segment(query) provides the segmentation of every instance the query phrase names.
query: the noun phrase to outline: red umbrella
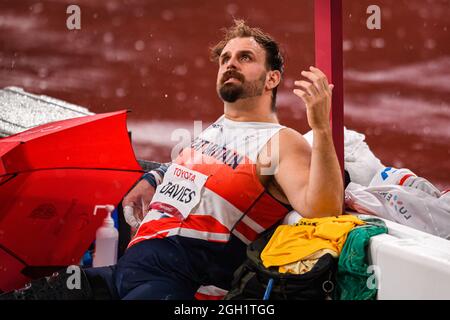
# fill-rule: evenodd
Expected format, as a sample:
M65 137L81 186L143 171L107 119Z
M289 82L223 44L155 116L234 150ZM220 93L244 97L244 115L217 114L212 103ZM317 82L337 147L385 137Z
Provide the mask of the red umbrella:
M143 173L135 158L126 127L126 111L115 112L71 119L46 124L0 140L0 290L7 291L21 286L30 279L31 270L45 267L78 264L82 256L94 239L97 228L101 225L106 213L92 215L95 205L118 204L126 193Z

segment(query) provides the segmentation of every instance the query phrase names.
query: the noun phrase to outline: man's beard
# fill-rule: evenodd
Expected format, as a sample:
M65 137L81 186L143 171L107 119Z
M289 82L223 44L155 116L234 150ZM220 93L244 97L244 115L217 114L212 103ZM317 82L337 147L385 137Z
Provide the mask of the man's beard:
M218 93L221 99L226 102L233 103L240 99L249 98L262 95L264 89L266 76L266 72L263 72L260 78L254 81L250 82L245 80L245 76L241 74L234 70L230 70L225 72L220 82L220 86L218 89ZM230 83L224 84L229 78L233 78L237 79L241 83Z

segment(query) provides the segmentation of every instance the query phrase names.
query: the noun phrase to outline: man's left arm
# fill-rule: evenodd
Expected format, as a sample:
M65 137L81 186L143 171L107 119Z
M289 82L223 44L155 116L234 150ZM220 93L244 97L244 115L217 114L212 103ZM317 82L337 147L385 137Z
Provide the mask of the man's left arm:
M342 214L343 200L343 182L340 168L333 142L329 118L331 106L331 95L332 85L329 85L326 77L319 69L311 67L310 71L301 72L303 76L310 81L301 80L294 83L299 87L293 91L302 99L306 106L308 122L313 131L314 136L312 150L309 146L305 138L294 130L281 130L280 135L280 152L278 169L275 175L275 179L282 189L293 208L305 217L319 217L337 215Z

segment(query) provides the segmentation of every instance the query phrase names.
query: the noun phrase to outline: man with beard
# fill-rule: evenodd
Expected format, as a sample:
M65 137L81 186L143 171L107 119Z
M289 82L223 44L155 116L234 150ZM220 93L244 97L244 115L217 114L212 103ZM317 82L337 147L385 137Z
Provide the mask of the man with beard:
M295 82L296 87L293 92L306 104L307 119L315 137L312 149L300 133L279 124L276 113L276 96L283 70L283 59L277 43L267 34L258 29L249 27L242 21L235 21L235 25L226 31L225 38L211 49L213 60L218 62L217 91L224 104L224 114L193 141L191 145L183 150L167 169L147 173L122 201L128 212L127 221L143 220L123 257L112 267L86 269L86 286L94 279L104 278L113 298L128 299L186 299L212 297L221 298L230 287L234 272L245 259L247 245L263 232L279 223L287 213L293 209L308 218L340 215L343 204L343 182L333 143L329 119L332 85L328 84L326 76L316 67L301 73L305 78ZM146 206L147 215L141 217L141 202ZM25 296L27 289L15 294Z

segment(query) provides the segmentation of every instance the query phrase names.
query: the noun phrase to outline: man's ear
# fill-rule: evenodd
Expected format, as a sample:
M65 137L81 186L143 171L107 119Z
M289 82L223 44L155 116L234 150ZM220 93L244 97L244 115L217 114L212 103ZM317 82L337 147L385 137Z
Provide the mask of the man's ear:
M278 86L281 80L281 72L278 70L270 70L267 75L266 87L268 90L272 90L274 88Z

